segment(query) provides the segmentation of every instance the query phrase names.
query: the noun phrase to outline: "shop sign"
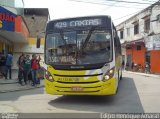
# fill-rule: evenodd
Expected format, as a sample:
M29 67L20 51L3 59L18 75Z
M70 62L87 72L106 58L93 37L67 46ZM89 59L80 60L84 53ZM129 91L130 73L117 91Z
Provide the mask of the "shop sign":
M145 45L148 51L153 50L160 50L160 34L156 35L150 36L149 37L145 39Z
M15 19L16 15L4 8L0 6L0 30L13 31L14 31L15 27Z

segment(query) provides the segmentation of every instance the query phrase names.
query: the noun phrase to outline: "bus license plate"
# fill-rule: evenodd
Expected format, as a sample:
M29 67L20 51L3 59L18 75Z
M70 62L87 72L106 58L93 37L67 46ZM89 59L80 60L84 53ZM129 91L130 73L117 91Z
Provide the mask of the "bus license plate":
M73 91L83 91L83 87L77 86L73 87L70 89Z

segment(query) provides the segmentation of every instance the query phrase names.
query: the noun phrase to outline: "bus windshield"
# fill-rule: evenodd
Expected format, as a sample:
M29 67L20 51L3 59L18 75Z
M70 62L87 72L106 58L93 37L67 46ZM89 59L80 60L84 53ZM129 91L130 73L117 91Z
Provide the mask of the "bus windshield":
M46 39L46 62L47 64L64 65L64 64L69 65L81 65L94 64L110 62L112 59L111 34L109 31L100 29L101 30L95 29L92 29L88 30L82 30L57 32L55 33L47 34Z

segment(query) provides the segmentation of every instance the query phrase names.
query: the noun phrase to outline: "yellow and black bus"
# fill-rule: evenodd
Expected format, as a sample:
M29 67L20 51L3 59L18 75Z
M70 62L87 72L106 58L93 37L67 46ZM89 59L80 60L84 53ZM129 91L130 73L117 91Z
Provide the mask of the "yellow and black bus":
M122 76L122 70L121 63L122 65L121 46L120 41L118 37L117 32L112 21L110 16L92 16L88 17L82 17L63 19L55 20L48 22L46 29L45 44L45 62L47 65L47 70L45 74L45 89L48 94L59 95L109 95L116 94L118 87L118 83Z

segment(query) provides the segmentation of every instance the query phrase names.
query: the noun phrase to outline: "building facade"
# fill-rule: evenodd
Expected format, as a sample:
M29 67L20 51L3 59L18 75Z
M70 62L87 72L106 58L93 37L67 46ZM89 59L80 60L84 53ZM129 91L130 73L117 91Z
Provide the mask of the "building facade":
M12 53L13 55L13 69L17 69L17 61L19 57L22 53L29 54L36 54L41 55L43 61L44 43L44 33L45 29L49 16L49 12L47 8L37 8L39 9L33 8L25 8L24 10L24 5L23 0L1 0L0 7L0 55L6 56L8 53ZM40 48L36 48L36 44L37 36L40 36L41 38L41 46Z
M133 64L135 64L140 65L142 73L145 69L146 62L150 64L150 72L153 73L160 73L160 2L156 2L156 3L143 10L137 14L123 22L116 26L117 30L118 30L118 34L121 40L122 46L123 59L128 70L130 70L133 68Z
M1 0L0 7L0 53L1 55L5 55L9 53L14 53L14 44L18 43L19 42L28 42L27 40L28 34L29 36L29 31L26 24L25 23L23 19L19 20L20 21L16 20L20 17L19 14L19 9L21 8L22 11L24 4L23 4L23 0L19 0L20 3L22 3L19 7L17 6L16 5L16 0ZM22 12L21 12L22 15L24 13Z
M49 13L48 8L24 8L24 14L22 18L20 16L18 20L21 20L23 18L27 26L29 31L29 35L27 37L27 42L20 42L15 44L14 47L14 64L13 68L17 68L16 63L16 62L23 51L23 53L32 56L32 54L35 54L41 57L41 63L45 62L44 61L44 46L45 28L47 23L49 19ZM40 37L41 39L40 49L36 47L37 37Z
M24 11L24 1L22 0L1 0L0 5L1 6L6 9L17 15L23 15Z

